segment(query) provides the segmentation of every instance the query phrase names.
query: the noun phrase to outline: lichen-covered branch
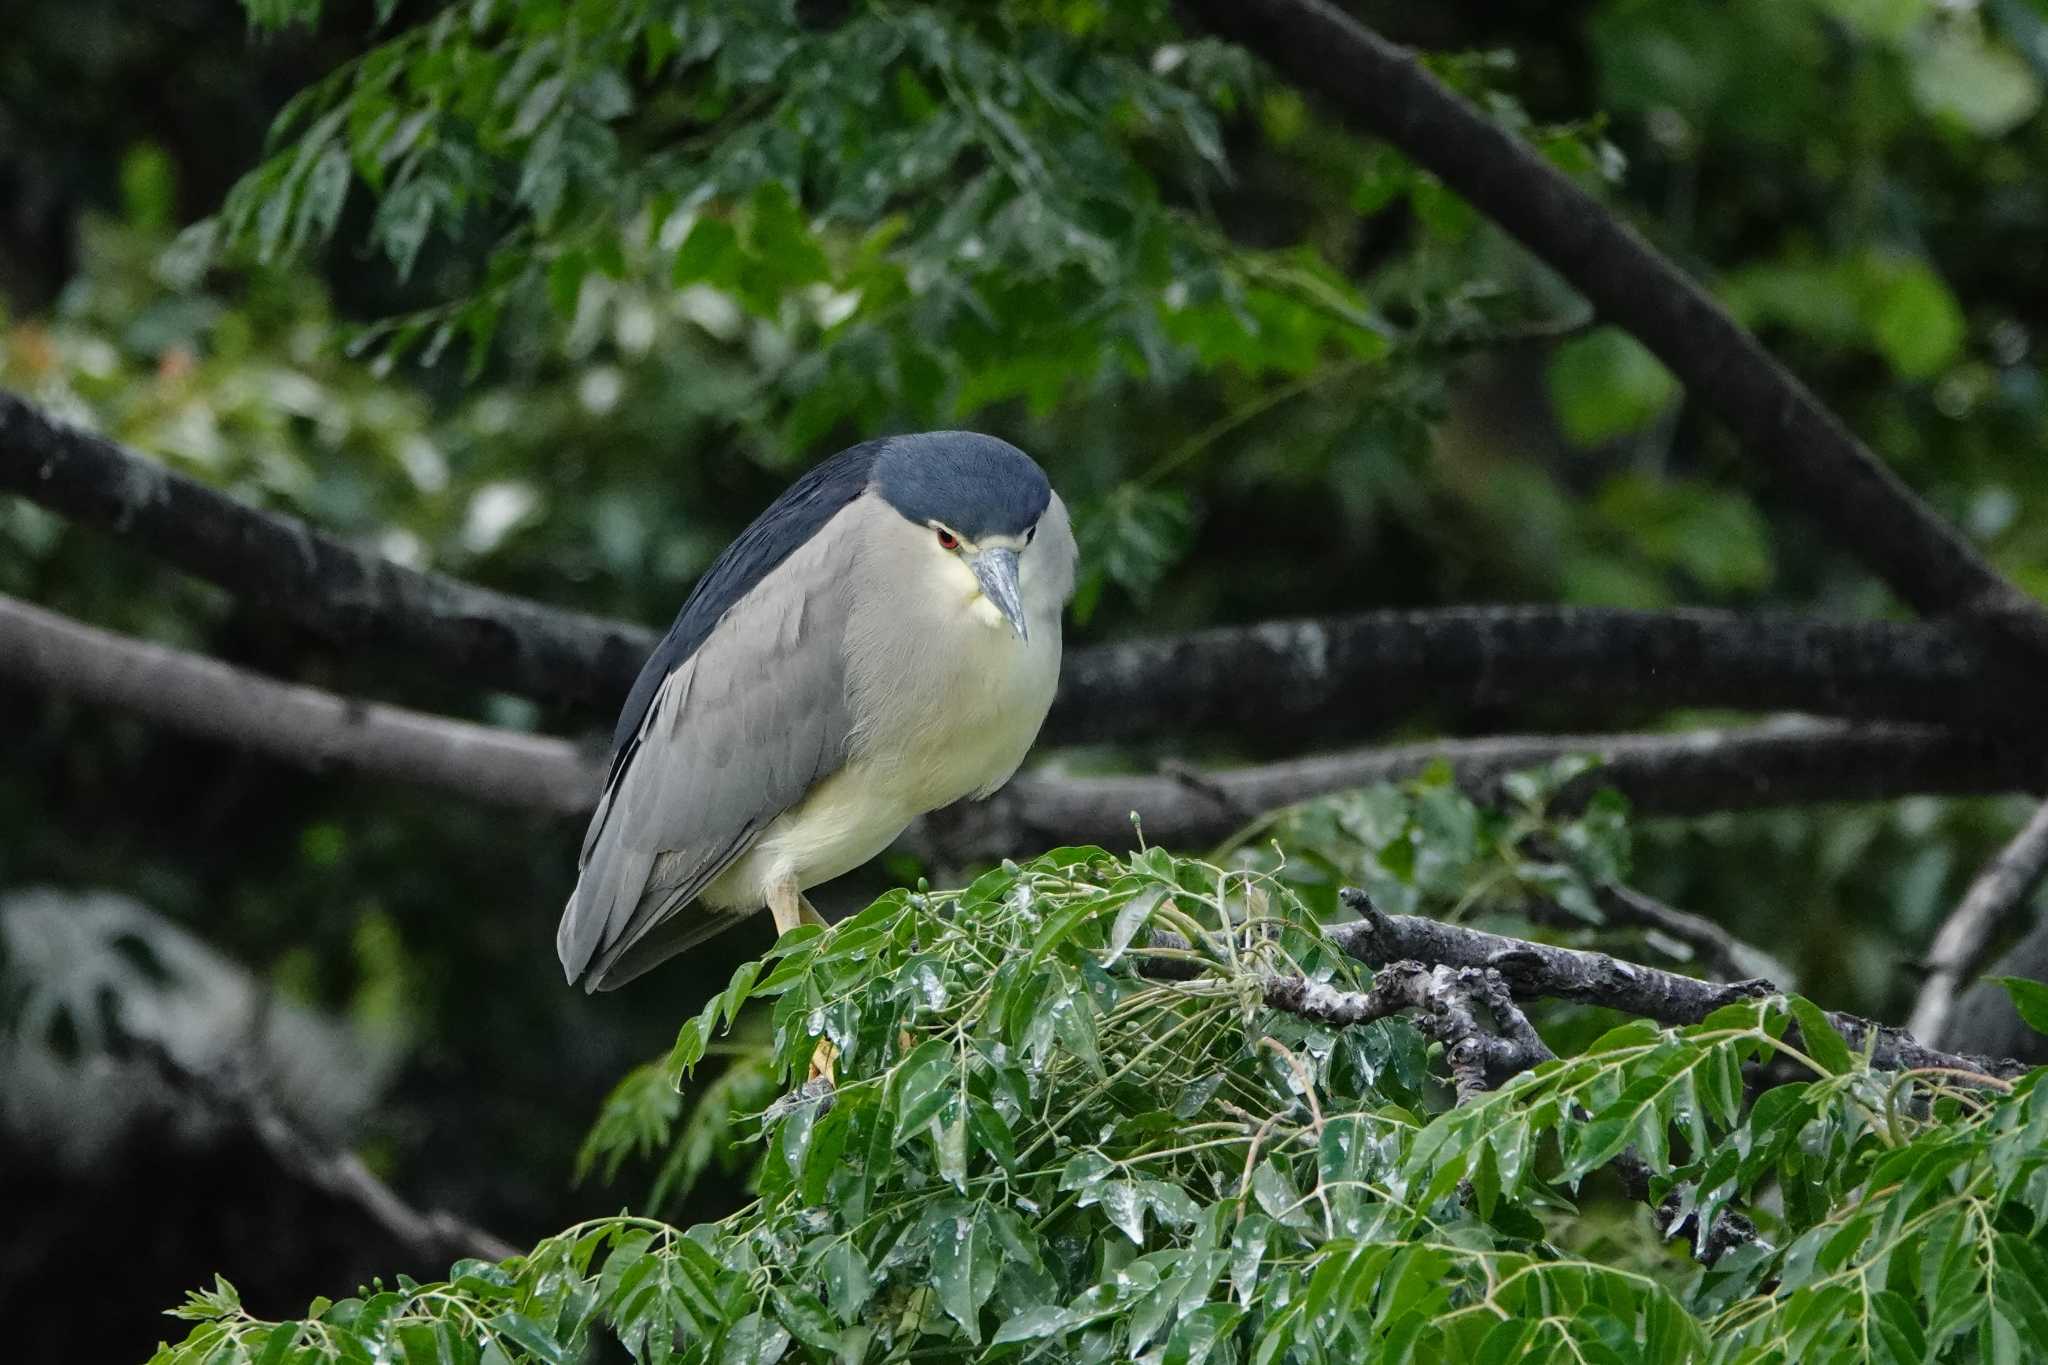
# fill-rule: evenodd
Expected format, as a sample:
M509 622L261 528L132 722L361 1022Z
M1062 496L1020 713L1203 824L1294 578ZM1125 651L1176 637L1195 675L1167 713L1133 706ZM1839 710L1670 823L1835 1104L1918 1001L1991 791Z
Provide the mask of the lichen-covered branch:
M1559 999L1604 1006L1671 1026L1697 1023L1724 1006L1776 992L1770 981L1709 982L1593 952L1508 937L1417 916L1388 915L1378 910L1363 891L1347 888L1340 893L1345 904L1361 915L1358 921L1331 927L1329 934L1348 954L1374 966L1412 960L1435 965L1489 969L1497 972L1517 999ZM1869 1054L1871 1066L1887 1070L1938 1068L1999 1078L2018 1076L2025 1068L2015 1060L1948 1053L1922 1045L1907 1031L1838 1012L1827 1017L1851 1048Z

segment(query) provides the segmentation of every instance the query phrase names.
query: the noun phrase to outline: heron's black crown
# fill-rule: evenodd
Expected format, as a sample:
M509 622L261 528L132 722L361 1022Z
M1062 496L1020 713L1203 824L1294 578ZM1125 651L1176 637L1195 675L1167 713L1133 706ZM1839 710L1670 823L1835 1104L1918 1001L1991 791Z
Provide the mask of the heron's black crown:
M1036 524L1050 502L1051 490L1046 474L1027 454L1001 439L972 432L948 431L899 436L883 441L872 471L874 491L907 519L919 524L937 520L971 541L994 535L1023 535Z

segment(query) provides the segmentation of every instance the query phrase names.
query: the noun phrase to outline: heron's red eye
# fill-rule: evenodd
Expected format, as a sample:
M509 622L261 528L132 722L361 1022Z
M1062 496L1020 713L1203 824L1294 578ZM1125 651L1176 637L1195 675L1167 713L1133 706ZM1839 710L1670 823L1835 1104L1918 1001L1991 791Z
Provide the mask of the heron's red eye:
M938 527L936 531L938 543L944 549L950 551L957 549L960 543L958 537L944 527Z

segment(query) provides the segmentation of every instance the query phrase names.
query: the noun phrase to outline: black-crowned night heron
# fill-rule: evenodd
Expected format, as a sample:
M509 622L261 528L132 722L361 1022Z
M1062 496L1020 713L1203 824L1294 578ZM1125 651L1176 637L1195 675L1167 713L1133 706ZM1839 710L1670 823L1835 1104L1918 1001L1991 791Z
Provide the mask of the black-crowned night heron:
M987 435L943 431L871 441L837 454L795 482L711 565L638 678L618 722L608 776L582 848L580 875L559 927L556 947L568 978L591 991L614 988L766 907L780 934L818 915L802 893L875 857L918 815L998 787L1019 767L1051 704L1060 667L1062 606L1073 588L1076 552L1066 511L1041 469L1019 449Z

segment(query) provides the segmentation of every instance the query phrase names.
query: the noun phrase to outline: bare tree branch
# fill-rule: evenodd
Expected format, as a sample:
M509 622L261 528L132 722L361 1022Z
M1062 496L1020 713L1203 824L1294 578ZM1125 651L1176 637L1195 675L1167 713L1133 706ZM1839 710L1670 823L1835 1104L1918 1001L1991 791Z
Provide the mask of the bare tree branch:
M2039 807L2011 842L1987 865L1937 931L1925 963L1926 975L1908 1026L1915 1035L1936 1042L1946 1042L1958 991L1981 972L1995 938L2015 920L2048 870L2048 802Z
M1308 737L1323 744L1374 733L1416 713L1484 712L1542 716L1549 724L1609 725L1621 708L1709 707L1942 723L1964 714L2040 734L2045 725L2035 678L1954 625L1844 621L1699 610L1654 613L1544 606L1483 606L1407 612L1371 612L1328 619L1217 629L1073 651L1064 665L1061 692L1045 731L1054 743L1213 732L1260 736L1266 744Z
M428 785L490 803L561 813L586 812L598 791L599 769L567 741L517 733L341 697L305 686L277 682L205 657L99 630L15 600L0 596L0 677L47 692L125 709L189 734L246 747L315 770L351 771Z
M1123 843L1135 810L1151 839L1185 845L1212 844L1240 826L1244 815L1359 786L1412 777L1442 759L1475 797L1491 799L1502 776L1567 756L1592 755L1605 764L1577 781L1579 792L1612 784L1646 813L1679 813L1932 793L1978 793L2048 789L2048 751L1978 734L1931 727L1792 722L1678 734L1540 736L1436 741L1178 776L1079 777L1041 768L1021 775L986 802L963 803L927 817L904 834L903 846L933 860L956 863L997 857L1058 842ZM599 770L590 757L565 740L518 734L279 682L209 659L90 627L0 596L0 679L129 711L190 734L248 748L314 770L341 770L429 785L484 802L568 815L585 814L598 790Z
M1044 737L1048 743L1140 740L1210 731L1254 737L1266 749L1311 739L1320 744L1364 737L1416 712L1533 714L1549 725L1612 724L1618 700L1633 708L1714 707L1940 723L1962 714L2037 733L2048 725L2034 700L2033 678L1954 625L1835 621L1697 610L1651 613L1537 606L1387 612L1237 627L1070 650ZM338 645L375 648L499 690L604 709L620 702L657 635L637 625L594 618L399 567L283 516L252 508L0 391L0 488L117 535L179 568L259 603Z
M1330 927L1329 934L1348 954L1376 967L1409 959L1436 966L1484 968L1498 972L1518 999L1560 999L1605 1006L1668 1025L1696 1024L1721 1007L1776 992L1769 981L1713 983L1591 952L1498 935L1422 917L1384 914L1360 890L1345 888L1339 896L1362 917L1357 922ZM1923 1045L1905 1030L1832 1011L1827 1017L1853 1050L1868 1050L1874 1067L1887 1070L1942 1068L2000 1078L2019 1076L2025 1068L2015 1060L1946 1053Z
M1388 42L1324 0L1183 0L1184 6L1214 31L1241 43L1293 81L1323 96L1358 129L1386 139L1467 199L1576 287L1603 317L1635 335L1730 426L1754 458L1845 546L1859 554L1904 601L1927 613L1954 612L1994 623L2040 656L2048 655L2048 612L2001 577L1968 540L1925 505L1788 370L1702 289L1635 232L1508 130L1490 121L1433 77L1411 53Z
M1183 845L1215 844L1243 827L1245 811L1268 811L1315 796L1417 776L1438 760L1449 763L1461 787L1486 801L1506 774L1575 755L1595 756L1603 764L1574 784L1578 792L1614 786L1644 814L1685 814L1842 800L1878 800L1913 794L1960 794L2048 790L2048 750L1995 736L1935 727L1791 721L1734 729L1658 734L1524 736L1431 741L1205 772L1198 784L1176 775L1074 776L1043 767L1022 774L985 802L959 804L929 817L906 838L906 847L938 860L973 860L1055 842L1124 846L1132 838L1131 816L1138 815L1146 838Z

